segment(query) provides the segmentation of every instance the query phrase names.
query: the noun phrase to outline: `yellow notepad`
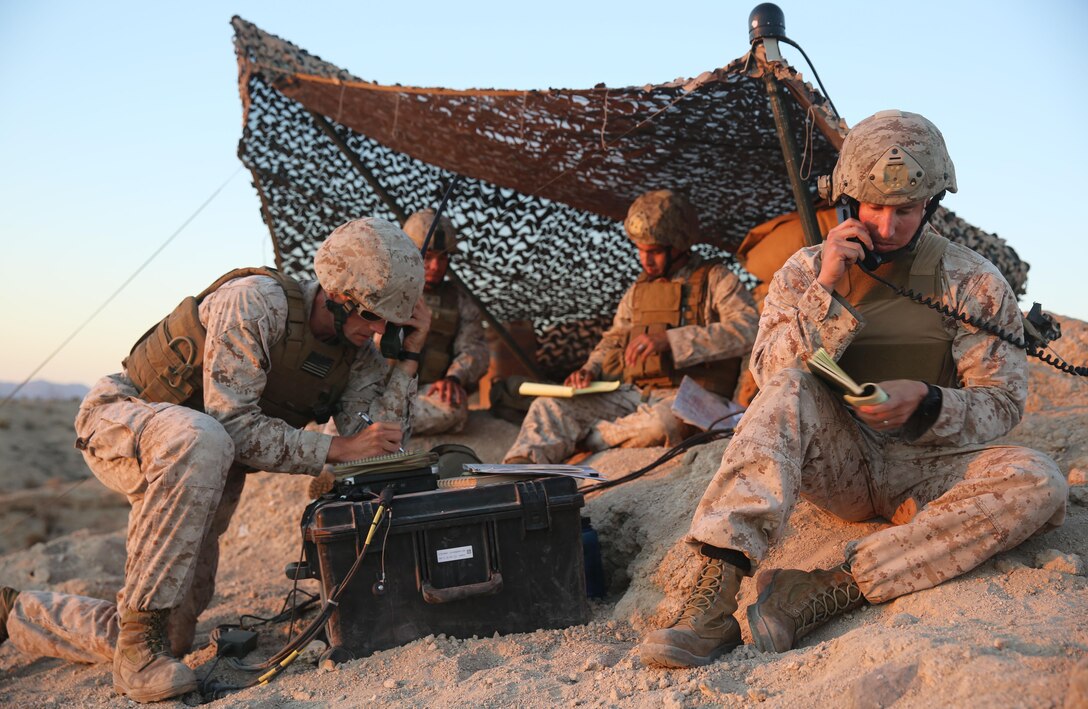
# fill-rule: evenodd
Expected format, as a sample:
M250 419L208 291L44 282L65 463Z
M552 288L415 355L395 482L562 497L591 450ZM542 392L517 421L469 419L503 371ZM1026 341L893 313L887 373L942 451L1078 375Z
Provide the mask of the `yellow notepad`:
M532 479L537 476L530 474L490 474L486 475L466 475L440 479L437 483L439 489L459 489L474 488L492 485L512 483Z
M859 384L843 370L825 349L821 347L807 359L808 369L843 393L843 399L852 406L881 404L888 399L887 395L878 385L871 383Z
M587 394L595 394L616 391L621 383L617 381L592 381L588 387L582 388L576 388L571 386L529 382L523 382L519 388L519 394L525 396L540 396L564 398Z

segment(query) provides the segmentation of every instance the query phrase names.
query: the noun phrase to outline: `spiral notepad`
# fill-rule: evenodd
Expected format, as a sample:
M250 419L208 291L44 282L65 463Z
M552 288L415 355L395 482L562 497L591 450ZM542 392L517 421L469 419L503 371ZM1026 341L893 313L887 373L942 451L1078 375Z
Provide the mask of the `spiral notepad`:
M408 451L395 453L356 460L334 465L333 472L337 478L356 477L370 474L385 473L414 470L431 466L438 462L438 455L432 452L422 451Z

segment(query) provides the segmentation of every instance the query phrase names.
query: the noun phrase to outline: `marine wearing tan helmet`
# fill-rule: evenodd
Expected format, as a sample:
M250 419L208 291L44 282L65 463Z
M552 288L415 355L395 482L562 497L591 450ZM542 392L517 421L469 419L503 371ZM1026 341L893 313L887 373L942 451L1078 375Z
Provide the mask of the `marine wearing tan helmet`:
M922 202L946 191L957 192L954 166L948 154L943 136L934 124L921 115L897 110L885 110L861 121L850 131L845 139L832 175L830 200L837 201L843 194L863 203L892 206Z
M457 243L457 234L451 221L447 216L443 215L439 220L439 225L432 236L427 253L448 254L456 251ZM434 220L435 210L429 207L412 214L404 224L403 229L418 249L422 249L425 237Z
M683 195L668 189L645 192L630 205L624 224L627 235L636 245L645 247L662 246L685 251L699 239L699 224L695 209Z
M319 248L314 260L314 268L320 285L327 293L346 296L358 306L394 323L407 322L411 317L414 305L421 298L424 276L423 259L410 238L394 224L378 218L364 218L345 223L332 232Z

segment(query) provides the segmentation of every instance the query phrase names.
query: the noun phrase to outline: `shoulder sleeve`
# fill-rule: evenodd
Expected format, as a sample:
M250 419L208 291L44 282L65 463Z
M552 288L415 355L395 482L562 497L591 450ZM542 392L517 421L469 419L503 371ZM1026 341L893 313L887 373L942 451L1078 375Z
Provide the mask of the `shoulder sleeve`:
M454 358L447 370L447 376L456 376L465 387L476 383L487 371L490 359L490 352L485 338L481 313L470 296L458 289L459 324L453 345Z
M351 435L362 429L362 421L358 416L358 412L365 412L375 421L398 422L406 432L410 429L412 418L412 406L418 386L416 377L404 374L403 370L382 357L378 348L370 342L359 351L353 364L347 388L341 398L342 411L335 417L338 431L343 435Z
M206 298L200 307L201 319L207 330L203 383L205 411L222 424L235 444L235 458L239 463L261 470L316 474L324 462L331 438L319 432L296 429L282 420L264 415L258 406L267 381L271 346L285 335L288 307L286 297L278 283L266 276L249 276L231 281Z
M1027 396L1026 352L977 327L948 318L945 326L953 330L952 351L959 381L957 388L942 388L942 408L934 424L914 440L918 443L944 445L967 445L987 442L1008 432L1021 420ZM949 244L943 261L945 286L942 301L956 311L988 323L1019 339L1023 336L1022 316L1011 289L1003 277L990 262L959 244Z
M622 360L622 353L627 341L633 320L632 299L633 301L634 283L625 292L619 303L611 325L602 335L601 339L591 352L584 367L590 371L594 377L599 377L607 361L614 360L618 355Z
M670 329L666 333L669 341L674 363L679 368L743 356L750 351L755 340L758 323L758 314L751 293L743 285L737 275L722 264L716 264L709 269L707 285L707 297L704 309L706 325L691 325Z
M805 356L823 346L836 360L865 324L844 299L827 291L815 280L819 270L821 245L799 250L775 273L764 303L750 365L756 384L760 385L780 370L802 366Z

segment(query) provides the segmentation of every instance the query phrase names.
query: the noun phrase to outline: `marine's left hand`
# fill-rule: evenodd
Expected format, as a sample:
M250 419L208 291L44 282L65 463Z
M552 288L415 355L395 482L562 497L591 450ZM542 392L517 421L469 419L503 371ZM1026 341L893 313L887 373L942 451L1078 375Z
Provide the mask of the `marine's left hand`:
M431 323L431 314L421 295L414 307L410 319L405 323L401 323L405 328L405 335L403 345L405 350L412 352L420 352L424 346Z
M466 396L466 391L454 377L447 377L436 381L432 384L428 392L427 396L438 396L442 402L455 407L459 407L465 400Z
M927 385L923 381L902 379L879 382L879 386L888 396L888 400L881 404L854 407L860 419L874 430L885 432L897 429L904 425L924 399L928 391Z
M653 353L660 353L670 351L670 346L666 332L642 333L630 341L624 353L624 358L626 366L630 367L644 360Z

